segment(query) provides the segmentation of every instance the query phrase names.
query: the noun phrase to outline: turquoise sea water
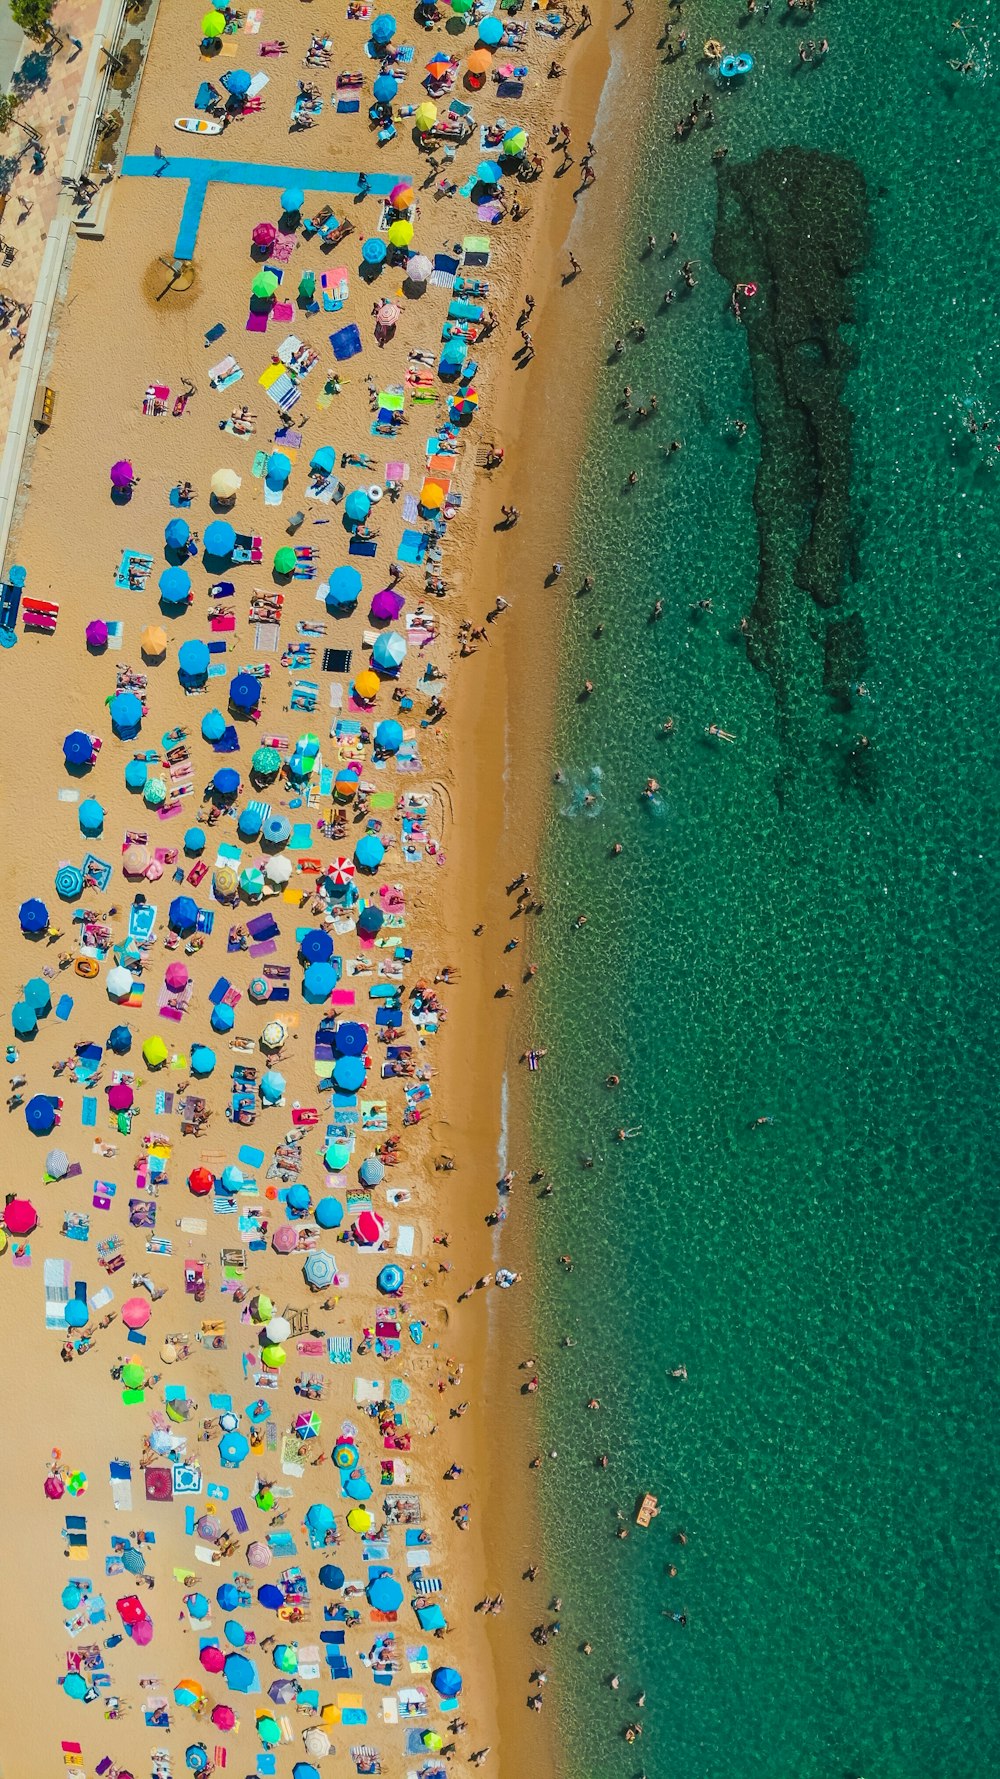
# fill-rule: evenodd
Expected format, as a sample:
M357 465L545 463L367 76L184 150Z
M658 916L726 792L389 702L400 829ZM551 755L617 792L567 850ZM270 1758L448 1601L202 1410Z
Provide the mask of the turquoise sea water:
M998 977L996 565L1000 550L1000 356L995 258L998 15L982 0L963 10L964 38L943 4L824 0L813 20L740 20L737 6L706 2L686 9L688 57L662 68L610 338L643 316L648 337L601 371L571 579L596 574L590 597L570 596L557 761L571 782L553 787L538 1025L549 1052L533 1082L534 1152L558 1184L537 1210L544 1441L559 1451L538 1479L553 1574L563 1598L562 1637L545 1652L569 1772L702 1779L976 1779L999 1772L998 1613L996 1017ZM817 513L815 412L804 426L789 386L728 312L729 284L713 267L720 142L737 168L769 149L817 149L861 168L869 211L863 261L850 282L855 314L837 337L855 353L841 399L854 418L845 459L820 453L825 493L844 498L834 559L839 611L823 613L794 583L794 556ZM714 80L695 58L709 35L755 55L753 75L714 103L716 124L675 147L671 124ZM865 636L838 697L823 683L826 621L857 613ZM661 1498L661 1518L619 1543L615 1517L647 1487ZM656 390L661 417L644 429L614 416L626 379L637 403ZM738 628L765 588L781 615L751 637L757 668ZM683 257L696 259L697 289L657 313ZM811 35L832 45L822 67L799 67L796 45ZM762 454L778 440L766 501L753 498ZM630 1748L620 1732L639 1716L646 1733ZM713 721L737 736L732 746L705 737ZM658 446L676 435L684 449L665 463ZM649 775L664 787L653 804L640 796ZM761 214L785 202L778 178ZM764 304L778 300L755 261ZM971 53L972 76L947 68Z

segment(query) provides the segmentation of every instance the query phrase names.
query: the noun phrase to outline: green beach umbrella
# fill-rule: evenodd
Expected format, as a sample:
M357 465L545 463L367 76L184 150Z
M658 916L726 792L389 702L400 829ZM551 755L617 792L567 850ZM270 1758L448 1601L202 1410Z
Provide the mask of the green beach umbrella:
M158 807L166 801L167 793L167 785L161 777L153 777L148 779L144 787L143 794L144 801L151 807Z
M274 295L279 286L279 281L276 275L268 270L263 270L257 274L252 283L252 293L254 297L264 300L269 299Z
M256 896L262 894L264 887L264 877L260 869L256 867L246 867L240 875L239 882L240 889L248 896Z
M304 302L311 302L315 293L315 272L307 271L300 280L298 288L298 298Z
M225 15L213 8L204 15L201 23L202 39L212 39L220 37L224 33L226 25Z
M277 749L266 745L255 750L252 757L251 766L252 771L259 775L267 775L277 773L281 766L281 755Z
M143 1366L134 1362L129 1362L122 1367L121 1382L129 1389L141 1388L145 1380L145 1371Z
M294 570L296 563L296 558L294 548L290 546L283 546L276 551L274 559L274 573L281 575L291 574Z

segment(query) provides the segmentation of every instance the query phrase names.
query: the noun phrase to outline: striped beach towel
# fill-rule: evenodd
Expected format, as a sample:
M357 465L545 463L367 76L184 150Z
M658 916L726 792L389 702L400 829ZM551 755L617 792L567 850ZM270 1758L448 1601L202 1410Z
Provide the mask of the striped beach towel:
M67 1260L47 1259L43 1265L43 1276L45 1299L45 1325L47 1329L62 1332L66 1331L65 1309L70 1293L70 1264Z
M350 1364L352 1355L352 1337L345 1336L328 1337L327 1344L328 1357L332 1364Z

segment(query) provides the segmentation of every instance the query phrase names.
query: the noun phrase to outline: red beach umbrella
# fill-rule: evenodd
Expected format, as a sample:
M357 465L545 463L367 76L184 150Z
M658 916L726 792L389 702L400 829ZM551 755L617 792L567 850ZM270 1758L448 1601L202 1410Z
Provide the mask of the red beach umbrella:
M188 1177L189 1188L193 1195L197 1197L206 1196L213 1191L215 1182L214 1177L210 1170L204 1167L198 1167Z
M341 857L334 859L327 874L335 885L346 885L352 880L355 874L355 866L353 860Z
M374 1246L381 1240L385 1226L381 1218L374 1211L366 1210L360 1213L353 1227L358 1238L365 1246Z
M130 1328L142 1328L148 1321L151 1314L151 1307L148 1301L137 1297L133 1297L124 1303L121 1313L124 1324Z
M27 1200L15 1197L10 1199L5 1206L2 1217L3 1226L9 1234L20 1237L30 1235L37 1226L38 1216L34 1206Z

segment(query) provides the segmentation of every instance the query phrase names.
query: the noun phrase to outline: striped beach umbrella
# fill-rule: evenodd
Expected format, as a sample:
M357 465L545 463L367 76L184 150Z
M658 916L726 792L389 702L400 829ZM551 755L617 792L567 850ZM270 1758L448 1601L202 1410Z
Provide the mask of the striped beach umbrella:
M352 880L355 874L355 866L353 860L339 856L331 864L326 875L334 885L345 886Z

